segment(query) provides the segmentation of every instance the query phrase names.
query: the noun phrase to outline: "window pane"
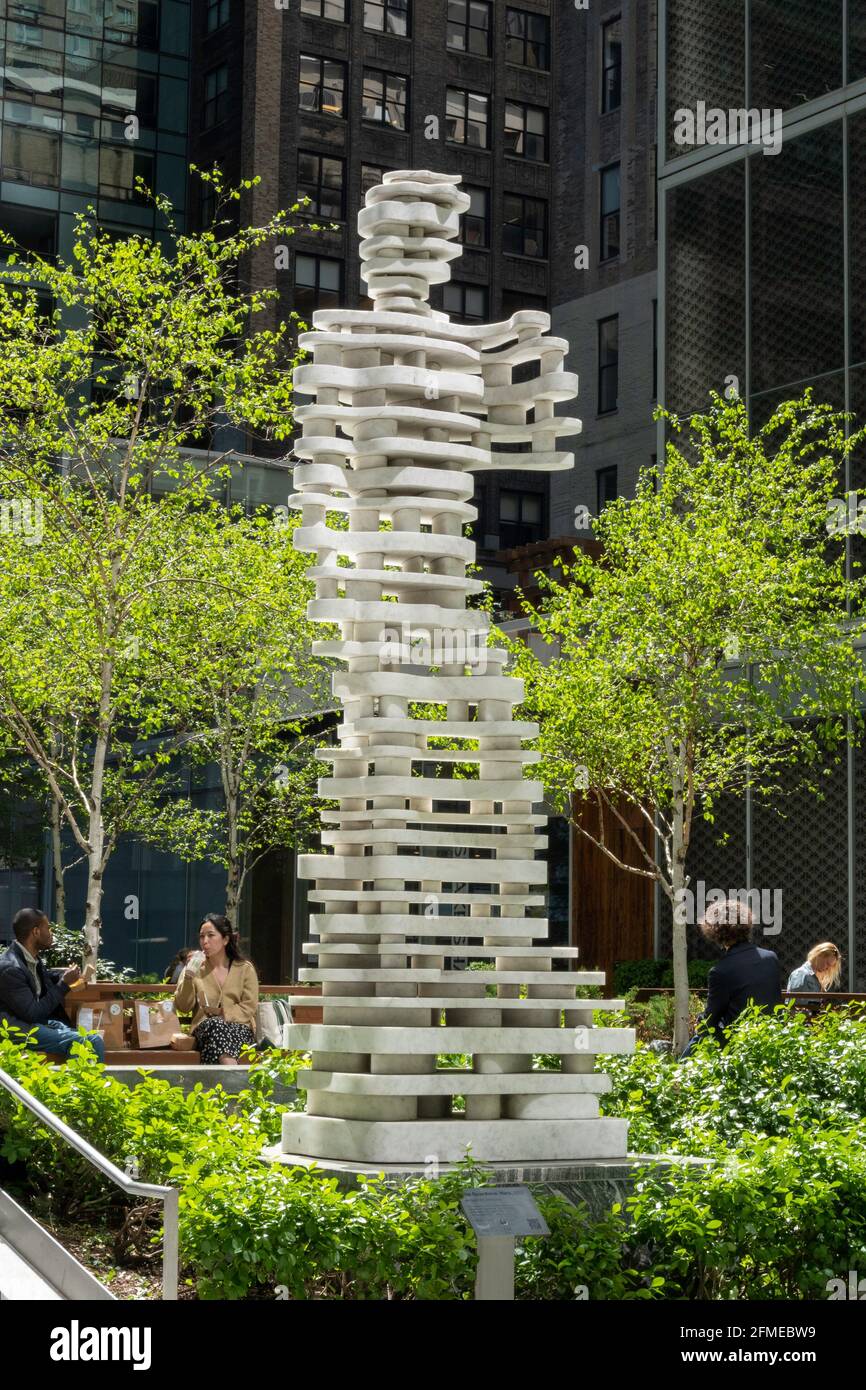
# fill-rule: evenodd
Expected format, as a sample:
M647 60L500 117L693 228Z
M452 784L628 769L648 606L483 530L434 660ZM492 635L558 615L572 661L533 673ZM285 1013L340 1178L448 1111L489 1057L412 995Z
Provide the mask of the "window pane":
M322 289L338 290L340 286L340 262L329 260L320 260L320 285Z
M344 78L344 65L339 62L327 60L323 64L323 91L321 108L323 112L337 116L343 116Z
M319 156L299 151L298 172L299 182L309 185L315 185L318 180Z
M54 187L58 184L60 144L58 135L44 131L6 124L3 130L2 141L2 160L6 176L16 181L36 186Z
M361 175L361 192L363 197L370 188L380 185L383 180L384 169L380 166L375 166L368 164L362 164Z
M466 301L466 311L467 315L478 316L483 316L485 308L486 291L482 288L471 288L467 290Z
M601 205L603 214L618 211L620 206L620 191L619 187L620 167L616 165L602 171L602 201Z
M622 28L621 19L617 19L603 26L602 111L606 113L618 109L621 103Z
M386 0L386 32L403 36L408 35L409 23L409 0Z
M299 285L315 287L316 283L316 257L299 254L296 258L295 271L295 282Z

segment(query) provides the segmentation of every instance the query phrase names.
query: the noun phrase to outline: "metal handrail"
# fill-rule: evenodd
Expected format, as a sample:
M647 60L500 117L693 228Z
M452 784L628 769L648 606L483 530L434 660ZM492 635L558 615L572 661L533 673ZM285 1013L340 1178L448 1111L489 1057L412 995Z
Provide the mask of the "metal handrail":
M164 1236L163 1241L163 1300L176 1302L178 1290L178 1216L179 1194L176 1188L137 1181L125 1173L27 1091L0 1067L0 1084L13 1096L82 1156L128 1195L152 1197L163 1203Z

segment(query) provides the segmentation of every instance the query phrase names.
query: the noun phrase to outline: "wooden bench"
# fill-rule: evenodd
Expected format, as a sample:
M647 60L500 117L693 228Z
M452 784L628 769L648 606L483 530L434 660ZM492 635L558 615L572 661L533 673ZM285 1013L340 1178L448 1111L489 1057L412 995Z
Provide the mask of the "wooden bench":
M162 983L148 984L107 981L92 983L71 991L67 998L67 1016L74 1022L74 1011L82 1004L95 1004L118 999L131 1004L138 996L173 995L177 986ZM138 1049L127 1048L122 1050L108 1050L105 1055L105 1065L110 1066L189 1066L202 1064L198 1050L177 1050L170 1048ZM285 985L277 986L261 985L260 996L301 997L321 998L321 987L316 985ZM293 1021L305 1023L321 1023L323 1019L322 1005L294 1006L292 1013ZM37 1050L48 1063L59 1064L66 1060L60 1055Z
M866 993L839 993L835 992L823 993L809 993L798 991L785 991L782 998L786 1002L792 1002L797 1009L803 1009L811 1013L826 1007L843 1007L850 1003L859 1003L866 1004ZM675 991L670 987L648 987L636 989L635 1002L641 1003L648 1002L653 998L671 996ZM692 988L689 992L702 998L707 996L707 988Z
M106 982L97 982L72 991L66 1002L76 1006L81 1003L99 1003L107 1000L118 999L133 1003L138 995L173 995L177 987L166 984L149 984ZM321 985L282 985L278 986L260 985L260 997L272 996L297 998L301 996L317 999L321 998ZM321 1023L323 1017L321 1004L313 1004L309 1006L297 1005L292 1010L293 1020L301 1023Z

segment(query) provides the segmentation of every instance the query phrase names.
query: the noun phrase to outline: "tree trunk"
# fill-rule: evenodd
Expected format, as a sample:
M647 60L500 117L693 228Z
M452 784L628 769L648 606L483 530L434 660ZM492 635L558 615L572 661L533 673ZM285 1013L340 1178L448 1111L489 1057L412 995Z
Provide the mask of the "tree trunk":
M61 815L60 804L52 794L50 801L52 859L55 895L54 921L57 927L64 930L66 924L65 886L62 860Z
M225 914L234 931L238 929L238 915L241 890L241 856L239 852L238 820L239 816L239 793L237 781L224 764L223 769L223 780L227 828L227 874L225 898Z
M91 830L91 851L88 857L88 880L85 913L84 936L83 972L85 980L90 981L95 980L101 935L101 907L103 892L104 863L102 854L104 833L102 828L100 815L99 829ZM95 837L98 844L92 844Z
M683 914L673 911L672 952L674 983L674 1025L673 1050L676 1057L681 1054L689 1040L689 995L686 922L676 920ZM684 810L682 794L678 791L674 798L672 829L671 903L673 907L682 902L681 890L685 887L686 876L685 871Z
M239 867L237 861L233 860L229 866L227 877L225 895L225 914L234 931L238 929L238 919L240 899L239 876Z
M104 669L102 707L100 711L101 731L95 741L90 797L88 875L85 917L85 941L83 971L86 980L95 980L101 935L101 908L107 857L105 851L105 830L102 807L105 768L108 751L108 723L105 710L111 676Z

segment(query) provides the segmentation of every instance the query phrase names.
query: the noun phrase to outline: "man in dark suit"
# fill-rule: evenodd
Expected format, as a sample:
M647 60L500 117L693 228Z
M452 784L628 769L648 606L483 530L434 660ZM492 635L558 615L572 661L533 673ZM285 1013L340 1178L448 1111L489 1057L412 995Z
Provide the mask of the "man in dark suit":
M751 1002L763 1008L772 1008L782 1003L782 979L780 962L773 951L754 945L750 940L754 917L748 903L738 898L709 905L700 926L704 938L725 951L724 957L709 971L707 1003L695 1035L681 1054L684 1058L691 1052L699 1038L711 1031L723 1047L725 1042L725 1031Z
M104 1061L104 1043L98 1034L83 1035L71 1027L62 1002L71 986L80 976L79 968L74 966L63 969L45 969L39 955L53 944L52 928L46 915L37 909L25 908L16 913L13 923L14 942L0 958L0 1022L29 1035L28 1045L68 1057L73 1044L88 1041L100 1060Z

